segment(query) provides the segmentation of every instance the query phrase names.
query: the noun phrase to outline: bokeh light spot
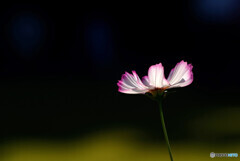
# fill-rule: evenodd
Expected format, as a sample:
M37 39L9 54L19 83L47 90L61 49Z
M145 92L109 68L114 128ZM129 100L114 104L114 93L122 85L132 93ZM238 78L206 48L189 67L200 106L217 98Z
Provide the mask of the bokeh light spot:
M104 65L104 64L108 64L112 59L113 55L113 50L112 52L113 47L111 31L109 24L108 24L103 21L101 21L97 20L92 22L88 25L87 26L85 34L85 39L87 48L90 55L94 62Z
M235 19L239 14L239 10L238 12L240 2L236 0L195 0L194 9L196 13L201 20L215 22L227 22L227 21Z
M41 19L36 16L36 15L29 13L23 13L25 14L20 14L14 17L11 22L9 30L10 40L11 45L23 56L29 56L35 52L41 44L42 40L43 40L44 30L44 24Z

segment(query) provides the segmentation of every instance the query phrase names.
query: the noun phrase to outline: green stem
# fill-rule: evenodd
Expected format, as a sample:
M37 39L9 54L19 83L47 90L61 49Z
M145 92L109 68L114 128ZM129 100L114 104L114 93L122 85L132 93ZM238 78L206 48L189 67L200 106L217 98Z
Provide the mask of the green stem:
M161 122L164 134L164 136L166 143L167 144L170 157L171 161L173 161L173 158L170 145L168 138L166 127L165 125L163 112L162 107L162 101L160 101L158 102L160 111Z

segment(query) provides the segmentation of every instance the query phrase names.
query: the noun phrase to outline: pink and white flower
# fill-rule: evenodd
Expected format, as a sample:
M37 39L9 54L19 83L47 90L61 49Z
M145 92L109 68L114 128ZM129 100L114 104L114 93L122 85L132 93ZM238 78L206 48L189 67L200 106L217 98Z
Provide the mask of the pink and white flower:
M144 76L142 80L139 77L135 71L132 71L132 75L127 72L123 74L121 80L119 80L117 84L119 88L119 92L129 94L144 94L148 92L152 93L152 91L160 90L161 91L172 88L183 87L187 86L191 84L193 80L193 74L192 70L193 66L191 64L187 64L187 62L181 61L172 69L167 79L165 78L164 73L164 68L161 63L154 65L151 66L148 71L148 76Z

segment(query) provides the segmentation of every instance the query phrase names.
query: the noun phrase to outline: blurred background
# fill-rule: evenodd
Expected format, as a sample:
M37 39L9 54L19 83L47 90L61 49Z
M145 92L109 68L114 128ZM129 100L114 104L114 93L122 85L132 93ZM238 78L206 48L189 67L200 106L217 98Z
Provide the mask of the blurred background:
M118 93L117 82L125 71L136 70L140 77L146 75L149 67L154 64L162 62L165 68L165 76L181 59L193 64L194 81L190 86L177 90L166 98L164 105L165 120L174 157L176 161L195 161L210 160L210 152L221 153L240 153L240 117L239 86L240 78L239 73L240 33L240 2L236 0L192 0L190 1L163 1L158 4L139 4L113 4L105 3L95 4L60 2L52 4L42 2L1 4L0 9L0 135L0 161L150 161L169 160L167 148L163 139L158 108L156 104L143 95L129 95ZM215 158L215 160L222 160L227 158Z

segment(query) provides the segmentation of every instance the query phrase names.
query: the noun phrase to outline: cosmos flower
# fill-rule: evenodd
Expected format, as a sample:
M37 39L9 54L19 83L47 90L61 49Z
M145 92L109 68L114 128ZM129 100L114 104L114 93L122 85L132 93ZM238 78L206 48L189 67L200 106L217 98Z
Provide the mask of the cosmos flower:
M151 66L148 71L148 76L144 76L142 80L139 77L135 71L132 71L132 75L127 72L123 74L121 80L118 81L119 92L129 94L139 94L152 93L155 91L164 91L167 89L174 88L183 87L187 86L191 84L193 80L193 74L192 70L193 66L191 64L187 64L187 62L181 61L172 69L167 79L165 77L164 72L164 68L161 63L154 65Z

